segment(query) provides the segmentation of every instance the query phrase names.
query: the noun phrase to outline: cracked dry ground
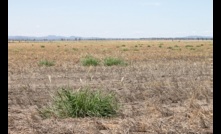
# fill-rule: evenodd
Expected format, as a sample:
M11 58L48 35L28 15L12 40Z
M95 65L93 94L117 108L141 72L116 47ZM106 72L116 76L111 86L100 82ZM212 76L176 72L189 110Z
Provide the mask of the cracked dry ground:
M175 134L179 133L198 134L213 134L213 75L212 52L213 50L212 41L110 41L81 41L79 42L21 42L9 43L8 74L8 130L10 134L39 134L43 133L54 134L61 133L70 134L74 133L79 134L149 134L165 133ZM110 90L116 92L120 102L121 106L117 117L111 118L68 118L64 119L54 118L43 119L40 117L37 109L42 107L51 101L50 95L54 93L60 87L68 85L77 90L82 87L89 86L94 89ZM80 59L89 54L101 59L108 56L124 58L129 64L126 66L114 66L108 67L101 65L94 67L85 67L81 65ZM42 59L55 60L55 66L49 67L39 67L38 62ZM194 50L185 46L190 44ZM50 83L48 76L52 77ZM173 47L174 49L168 49L168 47ZM46 48L41 48L42 44ZM176 50L177 46L181 49ZM158 47L159 44L164 47ZM128 48L126 52L124 48Z

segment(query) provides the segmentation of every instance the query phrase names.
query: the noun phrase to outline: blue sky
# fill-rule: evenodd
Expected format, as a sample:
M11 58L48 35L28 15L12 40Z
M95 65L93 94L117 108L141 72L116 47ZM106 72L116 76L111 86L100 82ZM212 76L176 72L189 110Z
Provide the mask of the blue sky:
M147 37L177 37L193 35L213 36L213 0L8 0L8 30L9 36L21 35L22 36L44 36L51 35L70 36L93 37L106 37L127 38L134 37L132 38Z

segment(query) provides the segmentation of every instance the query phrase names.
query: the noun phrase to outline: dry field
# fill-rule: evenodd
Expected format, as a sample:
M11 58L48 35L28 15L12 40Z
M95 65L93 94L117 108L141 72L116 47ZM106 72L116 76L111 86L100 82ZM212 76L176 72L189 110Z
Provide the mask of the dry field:
M213 42L211 41L81 41L71 42L8 42L8 130L10 134L39 134L43 133L54 134L123 134L182 134L186 133L191 134L213 134L213 78ZM120 101L121 106L117 117L109 118L100 118L96 117L90 118L65 118L67 119L54 118L42 119L37 110L47 104L51 101L50 94L56 91L60 87L68 85L77 90L82 87L88 86L94 89L110 90L116 93ZM86 67L81 64L81 59L89 54L101 60L108 56L123 58L129 64L126 66L105 66L103 65ZM40 66L37 64L43 59L55 61L55 65L50 67ZM51 76L51 81L48 80Z

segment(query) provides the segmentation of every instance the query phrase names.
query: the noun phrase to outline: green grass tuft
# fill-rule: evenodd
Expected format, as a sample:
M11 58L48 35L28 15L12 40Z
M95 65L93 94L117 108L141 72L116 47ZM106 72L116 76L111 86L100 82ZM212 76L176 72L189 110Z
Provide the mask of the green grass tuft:
M174 49L171 47L167 47L167 49Z
M128 48L124 48L124 49L121 50L123 51L129 51L129 49Z
M55 64L55 62L53 61L46 60L42 60L38 63L40 67L41 66L45 66L48 67L56 65Z
M108 66L119 65L126 65L128 64L121 59L117 58L108 57L104 59L104 65Z
M194 47L191 45L187 45L184 47Z
M85 58L81 60L83 66L95 66L99 65L99 60L91 56L86 56Z
M71 50L78 51L78 49L76 48L71 48L73 49Z
M65 118L72 117L72 118L79 117L111 117L116 115L119 108L119 104L115 94L112 92L105 92L101 90L91 90L88 88L84 88L79 90L75 92L68 87L64 87L59 90L56 93L53 97L53 101L52 101L51 105L50 105L39 110L40 114L43 118L48 118L52 116L61 118Z

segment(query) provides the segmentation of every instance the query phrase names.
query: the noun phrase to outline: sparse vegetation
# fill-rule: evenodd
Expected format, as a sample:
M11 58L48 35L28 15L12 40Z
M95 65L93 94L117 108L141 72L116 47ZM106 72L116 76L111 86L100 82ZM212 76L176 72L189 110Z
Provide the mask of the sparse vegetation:
M78 49L76 48L71 48L73 49L71 50L78 51Z
M212 78L213 74L213 41L209 40L199 40L195 41L187 40L182 40L181 42L169 40L164 41L152 40L130 40L86 41L83 40L79 41L53 41L37 42L25 41L8 43L8 129L9 133L48 133L52 134L63 133L123 133L192 133L213 133L213 82ZM84 114L78 110L77 118L71 118L72 107L65 110L66 106L61 104L71 104L66 97L75 95L82 91L86 86L89 91L94 93L102 90L107 97L110 93L114 93L120 107L113 116L107 118L99 117L91 117L93 114ZM128 66L122 66L118 65L110 66L104 65L104 60L108 57L119 58L128 63ZM99 65L95 66L84 67L82 61L88 54L99 61ZM52 67L39 67L38 64L41 60L47 60L52 61L54 59L56 64ZM140 44L143 44L144 49L139 48ZM196 47L203 43L205 47ZM126 53L122 49L130 49ZM58 92L64 96L59 98ZM164 43L160 49L159 43ZM41 45L47 47L42 50ZM124 43L127 47L121 47ZM65 97L65 101L60 99ZM188 45L193 47L184 47ZM41 117L49 118L47 120ZM31 44L35 44L33 48ZM77 52L73 48L78 50ZM62 86L69 85L66 87Z
M55 64L55 62L53 61L46 60L42 60L37 64L40 66L44 66L48 67L56 65Z
M43 45L41 45L41 48L45 48L45 46Z
M189 47L194 47L191 45L187 45L184 47L188 48Z
M121 50L125 51L129 51L129 49L127 48L125 48Z
M167 47L167 49L174 49L171 47Z

